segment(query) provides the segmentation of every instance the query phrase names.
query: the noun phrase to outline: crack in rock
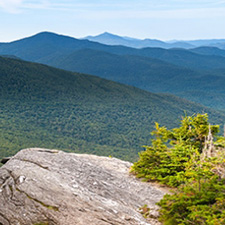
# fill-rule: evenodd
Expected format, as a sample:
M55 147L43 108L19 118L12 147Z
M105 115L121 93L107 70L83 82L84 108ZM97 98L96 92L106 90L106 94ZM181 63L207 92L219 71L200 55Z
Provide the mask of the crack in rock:
M60 151L35 148L36 149L24 149L19 152L0 168L0 224L8 225L9 224L31 225L49 220L49 224L56 225L111 225L156 225L161 224L157 221L158 207L155 203L162 199L163 195L168 192L149 183L144 183L129 174L129 169L132 164L118 159L84 154L67 153ZM138 209L145 204L151 209L152 218L149 222L142 216Z

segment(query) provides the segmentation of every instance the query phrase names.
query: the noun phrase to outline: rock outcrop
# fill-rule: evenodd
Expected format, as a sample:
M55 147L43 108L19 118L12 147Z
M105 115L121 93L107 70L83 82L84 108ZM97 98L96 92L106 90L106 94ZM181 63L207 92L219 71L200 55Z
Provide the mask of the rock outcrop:
M34 148L22 150L15 155L4 165L0 169L0 224L5 225L32 225L36 224L77 225L137 225L158 224L157 220L146 221L137 209L146 204L151 209L150 212L153 217L157 215L157 206L154 204L159 201L165 193L165 191L148 183L144 183L129 174L129 169L132 164L118 159L91 155L68 153L56 150Z

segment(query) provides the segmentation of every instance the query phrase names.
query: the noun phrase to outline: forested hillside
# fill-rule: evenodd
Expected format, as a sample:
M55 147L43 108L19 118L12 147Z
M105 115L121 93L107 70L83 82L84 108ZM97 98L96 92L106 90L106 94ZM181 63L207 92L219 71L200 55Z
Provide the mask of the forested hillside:
M142 148L143 143L150 143L150 132L154 126L154 122L157 121L162 125L170 127L174 126L174 121L178 122L185 110L188 115L198 112L208 112L213 122L223 124L225 120L225 115L215 111L187 101L171 95L159 94L154 94L132 87L120 84L93 76L69 72L38 64L25 62L21 60L0 57L0 102L1 106L0 111L0 158L4 156L11 155L22 148L37 147L54 148L77 152L84 152L102 155L110 155L131 161L136 159L138 153Z
M214 108L221 109L225 109L225 102L222 100L225 99L225 92L224 88L225 80L225 69L221 69L205 71L195 70L171 64L167 62L157 59L142 56L130 55L118 55L102 51L87 49L80 49L68 55L49 59L50 61L46 59L42 61L55 67L61 68L72 71L76 71L96 75L108 79L137 87L149 91L157 93L160 92L167 93L171 93L176 95ZM198 59L192 61L197 65L199 63ZM208 62L202 63L209 66ZM179 53L176 57L180 58ZM191 53L189 58L192 58ZM168 58L172 57L169 54Z
M14 55L21 58L25 60L38 62L47 63L51 64L51 60L56 61L57 58L59 61L61 56L67 56L78 50L85 49L89 49L102 51L118 55L131 55L142 56L161 60L178 66L182 66L191 69L212 69L225 68L225 58L220 54L213 54L208 51L208 54L198 54L199 50L190 49L192 50L178 49L148 48L138 49L122 46L111 46L98 43L86 40L81 40L66 36L52 33L48 32L42 32L30 37L26 38L16 41L8 43L0 43L0 54Z
M170 93L202 104L206 106L223 110L225 109L225 103L223 100L225 97L224 85L225 81L225 59L223 50L215 48L199 48L187 50L181 49L172 49L152 48L136 49L123 46L109 46L86 40L80 40L73 38L47 32L43 32L28 38L9 43L0 43L0 54L13 56L13 55L22 59L46 64L63 69L95 75L118 82L131 85L145 90L157 93Z

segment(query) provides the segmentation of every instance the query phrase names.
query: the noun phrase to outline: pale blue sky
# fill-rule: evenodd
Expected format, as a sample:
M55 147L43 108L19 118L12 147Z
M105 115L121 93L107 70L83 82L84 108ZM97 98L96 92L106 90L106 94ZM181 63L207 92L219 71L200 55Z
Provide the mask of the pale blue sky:
M225 38L225 0L63 0L0 0L0 42L10 41L29 36L42 31L50 31L79 38L89 35L96 35L105 31L124 36L128 36L140 38L154 38L164 40L178 39L179 40L219 38Z

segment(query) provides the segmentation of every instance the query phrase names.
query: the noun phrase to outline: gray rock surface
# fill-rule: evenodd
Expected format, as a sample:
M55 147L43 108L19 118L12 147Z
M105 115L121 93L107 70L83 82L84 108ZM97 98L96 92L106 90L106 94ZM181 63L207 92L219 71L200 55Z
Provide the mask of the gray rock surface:
M132 164L118 159L91 155L68 153L56 150L34 148L22 150L15 155L4 165L0 169L0 224L7 225L26 225L37 224L41 222L45 222L45 224L70 225L136 225L159 224L156 219L146 221L138 211L141 206L147 204L153 217L157 216L157 206L154 204L162 198L166 191L159 188L148 183L144 183L129 174L129 169Z

